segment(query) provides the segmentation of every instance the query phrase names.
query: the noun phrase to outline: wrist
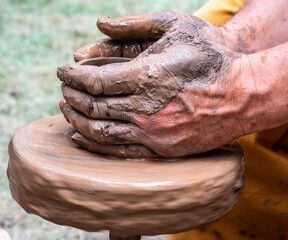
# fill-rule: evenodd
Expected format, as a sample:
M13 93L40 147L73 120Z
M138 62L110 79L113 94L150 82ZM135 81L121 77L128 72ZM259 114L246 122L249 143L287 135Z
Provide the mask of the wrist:
M281 46L254 54L247 55L243 54L236 62L239 70L238 75L238 97L242 104L242 111L239 111L239 121L244 133L247 134L276 127L288 122L288 73L288 65L287 61L288 49L288 45L284 43L287 47Z
M261 116L265 113L264 104L261 103L261 100L265 99L268 93L268 89L266 87L264 90L265 85L262 86L255 71L254 67L254 59L251 59L250 55L242 54L241 57L237 58L234 62L235 67L234 76L235 77L231 79L236 79L236 85L234 89L234 99L239 104L239 108L236 120L238 125L241 130L241 135L245 135L261 130L260 121Z
M271 76L268 70L270 68L264 62L262 53L255 54L242 54L233 61L233 73L231 77L231 85L233 85L232 96L235 112L235 121L238 127L239 136L246 135L255 132L279 126L279 121L278 114L281 110L276 101L274 101L275 95L275 88L270 80L272 80ZM273 80L277 80L277 76L273 76Z

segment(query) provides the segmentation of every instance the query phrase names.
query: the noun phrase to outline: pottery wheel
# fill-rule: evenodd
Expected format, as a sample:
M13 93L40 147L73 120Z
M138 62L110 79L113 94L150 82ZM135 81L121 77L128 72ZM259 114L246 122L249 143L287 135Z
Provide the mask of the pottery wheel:
M207 153L179 159L150 159L127 160L94 154L80 148L69 139L74 131L62 116L58 115L50 118L34 122L19 130L10 142L9 151L10 158L8 172L10 187L13 197L27 212L36 214L56 224L66 225L89 231L109 230L121 237L141 235L155 235L182 232L214 221L226 214L235 206L238 201L243 184L243 152L237 143Z

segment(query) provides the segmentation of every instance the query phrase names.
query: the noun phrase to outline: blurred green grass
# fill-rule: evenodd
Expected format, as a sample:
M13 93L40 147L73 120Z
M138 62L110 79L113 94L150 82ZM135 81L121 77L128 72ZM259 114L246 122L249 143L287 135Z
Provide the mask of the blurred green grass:
M54 240L67 239L71 240L82 239L98 239L96 235L70 228L57 226L32 215L26 214L12 199L10 195L6 173L8 159L7 148L9 141L16 130L30 122L41 118L45 118L60 113L58 103L61 98L60 84L56 77L56 67L73 61L72 54L79 46L103 37L96 27L95 23L97 18L101 16L119 17L124 15L138 14L172 9L183 12L192 13L206 2L206 0L180 0L176 1L168 0L140 0L136 1L130 0L108 0L104 1L96 0L13 0L1 0L0 9L0 142L0 228L5 228L10 234L13 240Z

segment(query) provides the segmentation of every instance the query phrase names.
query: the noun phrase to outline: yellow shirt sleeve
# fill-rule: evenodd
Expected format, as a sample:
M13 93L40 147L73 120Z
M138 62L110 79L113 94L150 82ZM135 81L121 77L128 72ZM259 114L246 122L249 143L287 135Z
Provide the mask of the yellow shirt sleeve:
M214 25L219 26L220 26L224 24L234 16L242 7L246 2L246 0L211 0L207 3L201 8L192 15L194 15L204 20L209 22Z

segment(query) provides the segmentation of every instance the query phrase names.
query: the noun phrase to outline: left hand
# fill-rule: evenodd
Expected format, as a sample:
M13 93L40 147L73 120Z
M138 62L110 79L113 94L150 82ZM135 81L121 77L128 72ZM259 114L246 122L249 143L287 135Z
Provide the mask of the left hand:
M222 46L193 37L192 39L183 38L177 39L180 34L176 34L174 39L169 35L152 45L148 50L131 61L126 63L115 63L99 67L76 64L67 65L58 69L58 77L63 81L62 90L65 101L61 102L60 107L65 116L82 135L78 135L73 139L87 149L118 156L133 157L145 157L156 156L175 157L204 152L223 145L236 138L247 133L242 121L250 109L248 105L249 93L245 92L243 78L239 70L245 60L246 55L234 54Z
M114 19L108 18L99 18L97 22L98 29L109 38L103 39L83 46L74 53L74 58L76 62L86 59L98 57L124 57L135 58L144 51L164 36L170 33L176 32L181 28L190 35L218 43L226 47L231 50L237 49L239 44L239 37L232 28L227 31L225 27L217 27L190 14L173 11L163 11L154 13L126 16Z

